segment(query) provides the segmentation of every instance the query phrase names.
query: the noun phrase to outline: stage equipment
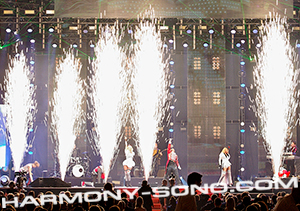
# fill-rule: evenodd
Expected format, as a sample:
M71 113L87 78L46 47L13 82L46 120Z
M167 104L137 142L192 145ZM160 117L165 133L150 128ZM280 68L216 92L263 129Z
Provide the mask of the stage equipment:
M9 184L10 180L8 176L7 175L3 175L0 177L1 185L3 186L7 186Z
M37 179L33 181L33 182L28 185L31 187L71 187L71 183L67 183L58 178L37 178Z

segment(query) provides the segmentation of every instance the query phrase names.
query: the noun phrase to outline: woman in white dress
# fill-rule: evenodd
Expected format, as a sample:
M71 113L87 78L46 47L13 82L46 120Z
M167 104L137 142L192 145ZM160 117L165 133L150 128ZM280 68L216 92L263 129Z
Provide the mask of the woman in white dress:
M135 154L133 150L133 148L129 143L128 145L126 139L125 142L125 154L126 158L123 162L124 171L125 175L125 186L131 186L131 178L130 174L131 170L135 165L135 161L134 163L133 158Z
M223 184L227 184L228 186L232 186L231 166L231 164L229 160L230 158L230 156L228 148L224 147L220 154L219 155L219 165L221 166L222 170L220 178L218 182L218 184L223 183Z

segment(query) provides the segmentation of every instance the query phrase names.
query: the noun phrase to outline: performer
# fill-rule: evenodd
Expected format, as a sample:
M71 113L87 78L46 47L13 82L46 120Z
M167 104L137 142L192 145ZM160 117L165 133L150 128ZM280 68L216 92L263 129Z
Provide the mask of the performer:
M125 175L125 186L131 186L131 178L130 174L131 170L135 165L135 161L134 163L133 158L135 154L133 150L133 148L129 143L128 145L126 138L125 141L125 154L126 158L123 162L124 171Z
M105 174L104 174L102 165L101 165L97 166L97 167L93 169L92 174L94 176L98 183L103 183L105 178ZM95 180L94 183L96 182Z
M33 176L32 169L34 168L38 168L40 165L38 161L33 162L35 163L29 163L24 166L20 168L20 172L26 172L29 176L27 184L31 184L29 183L33 182Z
M155 177L157 176L158 170L160 164L160 160L162 155L162 153L160 149L158 149L158 145L156 142L154 148L153 153L152 168L152 170L151 175Z
M174 148L172 147L171 140L168 143L168 147L167 151L168 159L166 165L165 179L168 179L172 174L173 173L175 177L176 183L177 185L181 184L180 181L179 176L178 169L181 170L181 169L180 165L178 161L178 157L176 153Z
M228 184L226 185L232 186L231 166L231 164L229 160L230 158L230 156L228 148L224 147L220 154L219 155L219 165L221 166L222 170L221 176L218 182L218 184L223 183Z
M291 151L293 155L296 155L298 150L296 145L294 141L292 141L291 144L290 153Z

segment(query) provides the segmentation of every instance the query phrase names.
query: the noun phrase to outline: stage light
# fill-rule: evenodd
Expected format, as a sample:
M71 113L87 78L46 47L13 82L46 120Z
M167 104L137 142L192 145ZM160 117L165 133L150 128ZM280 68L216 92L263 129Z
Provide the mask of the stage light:
M174 61L172 60L168 63L170 63L170 65L174 65Z
M246 170L245 169L243 166L241 169L242 172Z
M246 125L244 124L246 123L242 121L240 124L242 126Z
M79 47L78 46L77 43L73 43L72 47L75 48Z
M175 86L176 85L172 84L170 86L171 89L175 88Z
M52 43L52 47L55 48L59 47L58 46L57 43Z
M243 83L240 85L243 89L245 86L245 84Z
M169 132L173 133L171 132L173 132L175 131L171 128L170 127Z
M258 32L258 28L256 26L255 28L253 28L252 32L254 33L252 34L257 34Z
M240 147L243 148L244 148L244 144L241 144Z
M193 31L189 28L187 28L186 32L187 34L191 34L192 32Z
M232 34L236 34L236 29L232 28L234 29L231 29L230 33Z
M165 42L163 45L164 48L167 48L168 46Z
M209 45L206 41L204 44L203 42L203 47L207 48Z
M35 39L30 39L30 43L33 44L35 43Z
M52 26L50 26L48 30L51 34L52 33L55 31L55 28Z
M240 64L240 65L244 66L245 65L245 61L241 61Z
M133 32L130 28L128 31L128 34L132 34Z
M239 42L241 42L241 44L245 44L245 40L243 39Z
M296 46L298 48L300 48L300 43L297 43Z
M236 43L236 47L240 48L241 47L241 43Z
M33 31L33 27L31 26L30 26L27 28L27 32L30 33L34 32Z
M30 63L32 65L36 64L35 63L35 61L31 60Z
M172 43L170 44L174 43L174 40L173 39L169 39L169 43Z
M260 48L261 46L260 42L259 44L258 42L256 45L257 48Z
M244 155L246 153L244 152L246 151L242 150L241 149L240 154Z
M183 45L184 48L187 48L188 46L188 44L185 40L182 45Z
M208 30L209 34L213 34L214 32L214 30L212 29L210 29Z
M86 27L83 27L82 32L86 34L87 32L88 34L88 26L84 26Z
M7 186L9 184L10 180L8 176L6 175L2 175L0 179L2 187L3 186Z
M92 43L90 43L90 48L94 48L96 46Z
M7 27L6 29L6 33L11 33L12 29L11 31L11 28Z
M245 129L241 129L240 132L243 133L245 132Z
M175 109L175 106L171 105L170 108L171 110Z
M31 155L34 153L32 151L28 151L28 154Z

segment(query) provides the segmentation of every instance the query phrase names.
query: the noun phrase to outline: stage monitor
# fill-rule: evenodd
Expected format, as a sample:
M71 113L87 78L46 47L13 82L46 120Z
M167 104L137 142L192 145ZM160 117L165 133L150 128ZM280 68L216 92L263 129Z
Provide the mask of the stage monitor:
M109 19L114 18L133 19L137 18L137 15L141 13L150 6L155 9L155 16L159 18L220 18L224 19L241 18L265 18L269 16L269 12L278 12L281 16L285 15L289 18L293 18L293 0L242 0L244 1L236 0L216 0L212 1L204 0L121 0L117 1L113 0L55 0L55 17L62 17L85 18L107 18Z
M58 178L38 178L28 185L31 187L71 187L71 183L67 183Z

